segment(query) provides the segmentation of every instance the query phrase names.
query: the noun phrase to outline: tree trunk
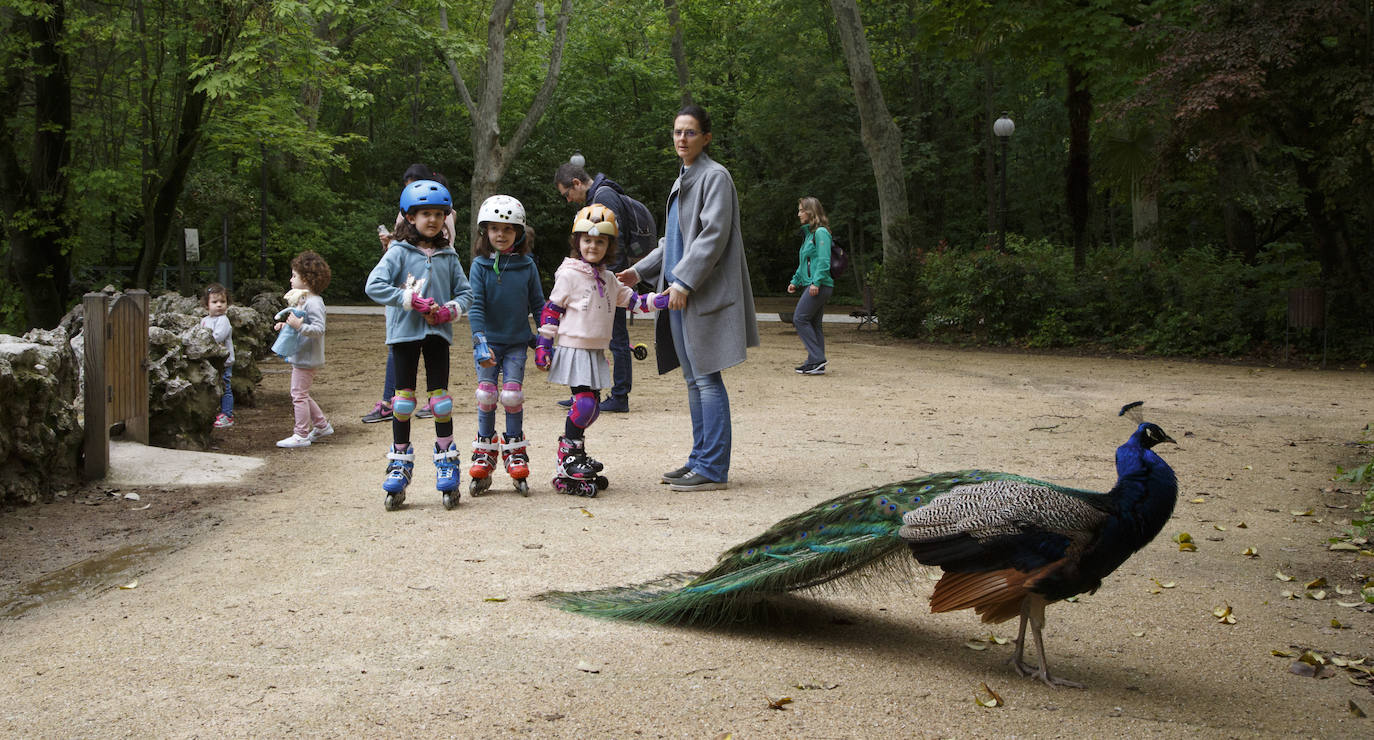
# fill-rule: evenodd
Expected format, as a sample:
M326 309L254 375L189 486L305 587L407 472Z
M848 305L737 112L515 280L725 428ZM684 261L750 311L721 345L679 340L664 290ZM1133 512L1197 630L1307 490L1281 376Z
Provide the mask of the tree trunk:
M137 261L135 286L146 290L151 285L156 269L160 265L172 229L172 225L188 172L194 160L208 114L209 96L205 91L195 91L195 81L189 78L182 83L187 92L181 108L174 148L164 162L157 154L146 166L155 166L144 182L142 217L143 246ZM222 3L218 6L221 16L213 26L213 31L202 40L198 53L201 58L218 58L224 53L238 32L233 3Z
M479 81L480 100L473 99L454 58L442 47L440 52L447 66L460 101L470 114L473 152L473 170L470 183L470 235L475 236L480 205L486 198L498 192L499 185L510 165L528 139L550 102L557 83L572 7L571 0L562 0L545 78L517 129L506 144L501 144L499 123L504 91L504 56L508 19L515 0L495 0L488 22L487 53ZM440 6L440 27L446 35L449 31L447 9Z
M1070 131L1068 161L1066 176L1066 201L1071 223L1074 267L1075 271L1082 271L1086 265L1087 230L1090 213L1089 201L1090 183L1090 147L1089 138L1093 103L1088 86L1087 73L1077 66L1070 65L1067 70L1067 105Z
M1158 232L1159 213L1157 195L1155 189L1144 184L1140 178L1134 178L1131 185L1132 231L1134 250L1138 253L1151 253L1156 249L1155 238Z
M861 120L861 138L870 157L876 181L879 200L884 262L893 265L911 250L912 234L902 154L902 135L885 103L869 50L860 13L854 0L831 0Z
M71 82L68 58L64 49L65 3L53 1L46 16L14 16L6 35L27 36L33 68L34 132L26 173L20 164L12 134L15 128L7 125L0 139L0 189L9 229L9 251L5 270L22 295L27 327L50 328L56 326L66 309L69 282L67 248L62 239L70 222L65 168L70 158ZM7 77L1 92L4 120L18 114L23 80L16 75Z
M664 0L664 6L672 32L671 45L671 54L675 62L678 83L682 107L693 103L689 85L688 67L682 35L681 19L676 0Z
M986 231L990 238L999 231L1000 219L997 160L997 138L993 132L993 126L997 118L993 93L994 89L993 74L990 62L985 59L982 64L983 75L984 113L980 137L984 141L982 163L986 207Z

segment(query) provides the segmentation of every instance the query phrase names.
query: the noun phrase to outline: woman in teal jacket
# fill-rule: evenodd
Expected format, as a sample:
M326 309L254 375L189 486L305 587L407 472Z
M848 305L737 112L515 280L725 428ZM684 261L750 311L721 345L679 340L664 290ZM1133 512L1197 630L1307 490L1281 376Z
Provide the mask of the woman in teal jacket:
M804 239L799 254L799 267L792 277L787 289L790 294L803 289L794 312L793 324L807 351L807 358L803 364L795 368L797 373L809 375L821 375L825 373L827 364L822 326L823 311L825 304L833 292L833 280L830 273L831 236L823 206L817 198L808 196L799 199L798 216L801 223Z

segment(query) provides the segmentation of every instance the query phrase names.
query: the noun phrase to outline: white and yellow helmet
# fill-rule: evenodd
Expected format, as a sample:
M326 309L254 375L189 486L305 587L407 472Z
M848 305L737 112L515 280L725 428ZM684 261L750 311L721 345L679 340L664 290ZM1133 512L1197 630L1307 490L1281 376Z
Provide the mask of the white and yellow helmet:
M487 198L479 207L478 223L509 223L522 228L526 226L526 216L524 207L518 200L511 196L498 194Z
M618 227L615 214L611 209L601 204L591 204L580 209L575 217L572 232L614 237L618 237Z

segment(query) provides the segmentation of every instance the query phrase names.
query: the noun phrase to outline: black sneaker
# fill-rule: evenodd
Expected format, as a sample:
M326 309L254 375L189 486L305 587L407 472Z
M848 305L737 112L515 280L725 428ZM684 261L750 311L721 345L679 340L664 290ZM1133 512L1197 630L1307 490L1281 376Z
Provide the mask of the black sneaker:
M661 481L669 484L677 482L687 476L691 471L690 466L683 466L679 468L662 474Z
M557 404L564 408L570 408L573 402L571 398L558 400Z
M807 374L811 369L815 367L815 364L811 363L803 363L805 364L796 367L795 372L799 374Z
M391 421L393 417L391 408L382 402L378 402L370 412L361 417L362 423L376 423L386 421Z
M427 419L433 417L433 413L428 404L427 404L416 409L416 410L413 414L413 418L418 419Z
M602 401L599 406L601 412L618 413L624 413L629 411L628 398L611 396Z
M716 482L696 473L692 473L674 481L670 485L670 490L677 491L693 491L722 490L728 488L728 483Z
M808 375L824 375L826 371L827 361L823 361L808 367L800 372L803 374Z

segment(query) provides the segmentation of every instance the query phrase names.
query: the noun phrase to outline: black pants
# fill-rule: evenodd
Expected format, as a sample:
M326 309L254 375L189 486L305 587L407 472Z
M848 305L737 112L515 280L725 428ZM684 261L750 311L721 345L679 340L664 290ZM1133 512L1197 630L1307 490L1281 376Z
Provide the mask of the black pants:
M424 358L427 384L426 389L431 395L436 390L447 389L450 369L449 343L438 335L428 335L422 340L392 344L391 349L395 364L397 390L416 389L420 357ZM411 441L411 422L393 418L393 444L404 445ZM454 434L452 420L441 422L436 419L436 437L450 437Z

